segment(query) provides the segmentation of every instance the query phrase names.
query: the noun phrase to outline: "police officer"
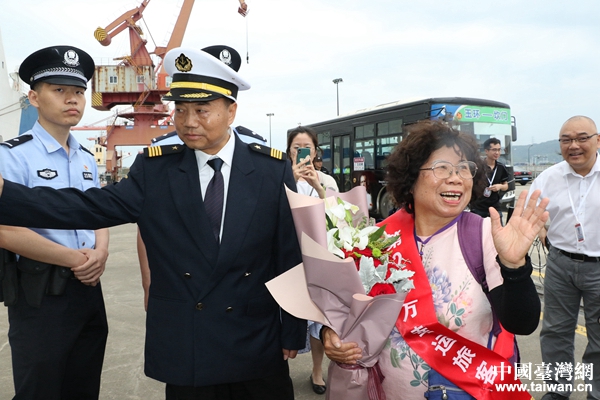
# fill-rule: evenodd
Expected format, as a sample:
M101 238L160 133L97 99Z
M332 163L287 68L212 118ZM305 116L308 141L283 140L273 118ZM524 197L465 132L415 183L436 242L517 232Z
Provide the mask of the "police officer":
M63 230L12 228L3 227L2 232L10 237L0 235L4 247L19 254L17 269L6 269L4 276L17 279L3 281L4 299L8 304L9 331L16 399L97 399L99 395L100 379L108 330L105 308L99 279L103 272L108 254L108 230ZM26 186L72 187L82 190L99 186L98 173L93 154L79 144L70 133L70 128L78 124L82 117L86 102L85 95L87 83L94 73L94 62L86 52L71 46L53 46L36 51L24 60L19 69L19 77L30 86L29 101L38 111L38 120L30 131L0 145L0 172L7 178Z

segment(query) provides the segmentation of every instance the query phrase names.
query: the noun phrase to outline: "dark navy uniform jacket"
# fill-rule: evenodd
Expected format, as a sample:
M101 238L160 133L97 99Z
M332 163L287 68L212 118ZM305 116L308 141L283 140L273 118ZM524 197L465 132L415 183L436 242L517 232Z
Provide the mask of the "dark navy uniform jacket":
M282 349L302 349L305 341L306 322L281 311L265 287L265 282L300 263L301 256L284 185L296 190L290 163L253 149L236 138L221 244L216 243L202 201L198 168L194 151L182 145L164 146L161 157L139 155L131 168L127 179L101 189L93 188L84 192L74 189L29 188L7 181L0 199L0 224L73 229L78 228L93 229L137 222L147 250L152 275L146 325L145 372L149 377L175 385L199 386L256 379L274 374L284 365Z

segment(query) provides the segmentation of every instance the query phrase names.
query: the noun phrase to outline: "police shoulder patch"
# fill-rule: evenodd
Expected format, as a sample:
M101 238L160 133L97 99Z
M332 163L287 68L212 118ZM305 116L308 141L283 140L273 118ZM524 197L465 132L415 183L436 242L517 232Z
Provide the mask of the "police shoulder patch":
M88 153L94 157L94 155L91 151L80 144L80 145L79 149Z
M175 131L156 137L152 139L151 138L151 143L154 144L158 143L163 140L168 139L172 137L177 136L177 132Z
M27 142L33 139L33 135L31 134L23 134L25 135L21 135L14 138L1 143L0 144L9 148L13 148L17 146Z
M180 144L174 144L172 145L156 146L148 147L144 148L143 153L145 157L157 157L165 155L179 153L183 151L186 145Z
M280 160L285 160L288 158L287 157L286 153L282 152L282 151L259 144L255 143L253 143L248 145L251 149L259 153L263 154L268 155L273 158Z

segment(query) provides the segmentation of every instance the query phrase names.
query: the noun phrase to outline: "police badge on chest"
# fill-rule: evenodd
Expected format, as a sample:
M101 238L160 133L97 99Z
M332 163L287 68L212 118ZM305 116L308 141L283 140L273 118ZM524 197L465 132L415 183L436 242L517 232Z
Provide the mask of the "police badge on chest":
M43 179L50 180L55 178L58 176L58 172L56 170L52 170L48 168L45 169L37 171L38 178L39 177Z

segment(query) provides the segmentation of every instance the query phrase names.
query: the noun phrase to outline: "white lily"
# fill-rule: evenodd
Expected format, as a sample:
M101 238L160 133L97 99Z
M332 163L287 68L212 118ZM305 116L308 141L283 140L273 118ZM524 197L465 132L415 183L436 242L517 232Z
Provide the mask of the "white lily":
M349 251L355 248L355 239L356 229L352 227L348 226L343 226L339 228L339 239L345 250Z
M369 242L369 236L373 233L378 230L378 227L374 226L369 226L357 231L356 242L355 247L356 247L361 250L364 250L367 246Z
M337 204L334 206L329 207L326 211L328 215L336 217L336 221L333 221L334 225L338 226L337 225L338 220L344 220L346 215L346 210L343 204Z
M334 236L337 232L339 228L334 228L327 231L327 238L328 250L333 254L341 258L345 257L344 253L340 250L336 243L336 240Z

